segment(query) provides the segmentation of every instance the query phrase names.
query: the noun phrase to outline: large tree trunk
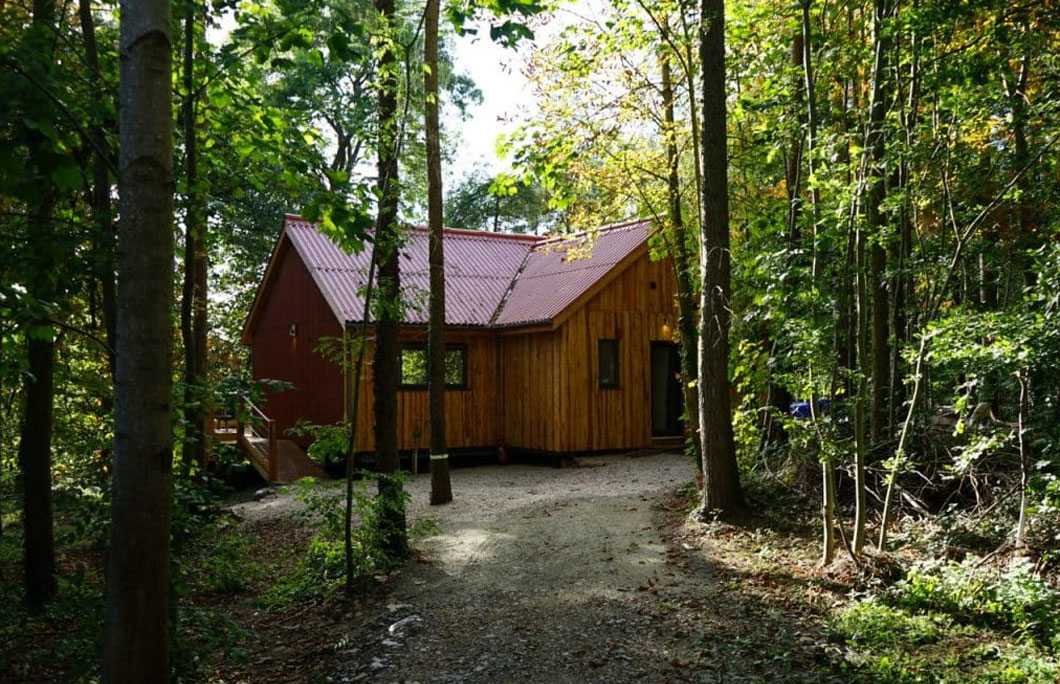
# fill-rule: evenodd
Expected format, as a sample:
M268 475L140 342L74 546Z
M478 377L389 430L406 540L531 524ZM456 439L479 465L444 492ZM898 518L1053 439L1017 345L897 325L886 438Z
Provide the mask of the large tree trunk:
M53 380L55 347L50 326L46 320L32 321L26 328L28 364L25 386L24 414L22 419L18 455L23 487L24 559L24 582L26 603L31 611L39 610L57 592L54 546L51 459L52 418L54 393ZM29 205L30 236L40 241L33 258L32 295L41 302L53 302L56 292L56 276L51 237L55 192L48 184L38 189L39 195ZM56 4L53 0L34 0L31 31L42 41L54 28ZM42 133L30 132L30 168L42 173L50 146ZM43 58L38 58L42 70L50 69L52 65Z
M206 348L207 282L205 240L206 220L198 167L196 120L197 112L194 75L196 22L195 17L196 5L188 1L185 12L183 63L183 84L186 93L182 105L183 132L185 151L185 170L186 202L184 216L185 232L184 255L184 274L181 309L181 332L184 345L184 402L185 431L183 443L183 456L187 464L194 463L202 472L207 462L205 376L206 368Z
M375 231L375 248L378 252L377 286L379 313L377 317L374 368L375 434L378 467L380 471L378 482L379 496L389 499L392 505L385 506L381 522L385 551L399 558L408 552L404 509L400 481L394 477L399 465L397 430L397 391L400 373L400 353L398 329L402 316L399 265L400 230L397 223L399 193L398 160L398 130L396 56L390 33L396 18L394 0L375 0L375 8L385 24L386 35L379 55L378 116L379 121L378 160L378 213Z
M693 266L688 247L681 203L679 173L679 156L677 147L674 100L671 67L672 54L667 50L660 59L664 108L664 132L668 165L667 188L670 237L667 242L674 270L677 294L682 391L689 423L686 430L690 437L689 447L695 459L698 470L702 470L702 453L700 445L698 404L699 400L696 384L692 382L697 376L698 361L694 295L691 274ZM669 29L663 23L664 31Z
M173 127L171 108L172 68L170 3L166 0L123 1L121 9L120 128L120 247L118 299L115 454L102 675L104 683L165 682L170 676L168 612L169 602L169 543L172 496L172 393L170 357L172 347L171 298L172 289Z
M440 0L427 0L425 24L425 119L428 190L429 262L430 276L428 347L431 493L430 500L431 505L449 503L452 497L445 428L445 298L442 187L438 90L438 28Z
M701 208L701 252L700 269L702 288L701 305L699 372L701 440L704 466L703 515L731 515L741 513L744 507L735 453L729 381L727 373L731 258L728 213L724 20L724 0L701 0L700 54L702 69L702 102L701 137L703 174Z

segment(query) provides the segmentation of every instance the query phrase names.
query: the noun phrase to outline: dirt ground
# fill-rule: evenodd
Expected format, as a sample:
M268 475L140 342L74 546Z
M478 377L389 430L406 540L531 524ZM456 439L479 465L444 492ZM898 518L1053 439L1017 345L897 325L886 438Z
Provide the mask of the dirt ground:
M418 558L388 581L388 594L336 625L326 678L334 682L658 682L845 681L821 676L820 667L832 659L822 629L801 600L786 606L773 600L775 585L755 591L755 568L719 564L708 548L719 532L687 526L682 507L667 495L691 478L692 466L685 456L663 454L640 457L616 456L581 459L576 467L559 469L536 466L494 466L453 470L454 503L439 507L428 507L429 475L409 479L409 523L429 518L441 532L417 542ZM246 519L258 522L290 509L290 499L281 496L242 506L237 512ZM799 578L791 578L793 591L807 590Z

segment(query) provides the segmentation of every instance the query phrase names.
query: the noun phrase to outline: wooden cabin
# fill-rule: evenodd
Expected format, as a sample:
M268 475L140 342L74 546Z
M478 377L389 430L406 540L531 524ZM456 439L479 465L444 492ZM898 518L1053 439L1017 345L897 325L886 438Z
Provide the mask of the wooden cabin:
M678 356L670 334L675 323L673 274L670 260L651 261L648 246L651 223L641 221L605 227L588 234L552 238L446 229L445 245L447 375L446 414L448 445L454 454L500 448L557 456L599 451L638 449L653 446L653 440L680 435L681 393L677 380ZM351 410L353 371L319 353L321 343L340 349L359 334L371 250L349 255L307 221L287 215L243 332L243 342L250 347L254 378L287 381L294 388L269 394L264 410L281 434L301 419L318 424L336 424ZM398 401L400 450L426 449L429 442L426 342L428 267L426 230L412 228L400 262L406 325L400 331L402 374ZM359 401L357 451L373 451L372 346L369 342Z

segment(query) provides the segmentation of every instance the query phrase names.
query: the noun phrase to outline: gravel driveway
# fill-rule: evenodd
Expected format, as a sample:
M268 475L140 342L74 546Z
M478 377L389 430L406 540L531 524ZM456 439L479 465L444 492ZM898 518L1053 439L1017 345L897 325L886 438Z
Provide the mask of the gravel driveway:
M665 681L684 678L689 662L673 649L675 626L666 620L669 603L687 597L681 563L672 562L657 529L662 517L654 505L664 492L692 478L693 467L683 455L663 454L635 458L616 456L579 459L579 467L559 469L528 466L496 466L453 470L454 503L439 507L428 507L429 474L409 479L409 522L426 518L438 523L440 534L417 542L424 556L393 579L392 598L355 645L339 657L333 681L425 682L582 682Z

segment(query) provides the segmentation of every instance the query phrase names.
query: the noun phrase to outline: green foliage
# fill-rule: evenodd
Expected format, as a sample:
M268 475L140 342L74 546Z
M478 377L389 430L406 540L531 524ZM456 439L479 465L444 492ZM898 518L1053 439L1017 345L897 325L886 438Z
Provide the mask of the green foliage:
M296 483L298 499L306 505L301 517L317 531L310 540L306 552L292 572L278 580L268 591L263 599L267 605L276 606L336 596L342 591L345 578L345 555L344 536L345 508L338 487L322 486L309 477ZM390 500L386 495L371 495L367 490L370 477L375 477L375 473L361 472L365 478L354 483L354 509L353 552L355 583L369 583L375 575L389 573L401 559L390 557L385 550L389 548L382 523L386 513L398 507L403 511L409 496L398 481L399 500ZM432 528L416 528L413 533L430 533Z
M1020 638L1024 638L1056 651L1060 648L1060 591L1033 573L1030 563L1024 558L1014 557L1005 569L1000 571L983 568L978 558L970 557L961 563L932 561L919 562L910 569L906 578L894 587L889 597L895 605L908 610L924 612L928 611L946 614L963 623L981 625L1007 631Z
M306 452L311 458L325 468L344 463L347 455L349 444L349 423L345 420L332 425L317 425L304 421L299 421L288 432L294 436L309 437L313 440Z
M1060 671L1060 667L1054 657L1043 653L1032 646L1010 643L1000 636L966 624L946 613L930 612L911 613L877 598L868 598L845 609L829 623L830 633L848 647L844 660L836 669L851 680L902 684L925 683L950 684L984 684L1002 682L1029 684L1046 684L1054 681Z
M916 645L936 643L945 636L952 624L952 619L945 615L933 614L911 615L899 608L893 607L877 599L869 599L855 604L839 616L832 624L832 630L842 634L849 643L856 646L883 646Z
M264 576L260 565L252 560L252 546L255 542L252 535L231 518L223 517L214 521L204 522L193 538L188 554L188 561L181 566L181 580L185 594L211 593L222 594L237 594L246 590Z
M491 178L479 171L474 171L460 181L449 192L444 203L445 225L466 229L538 234L549 230L559 218L549 209L546 193L539 184L526 183L507 174L500 174Z
M27 615L19 594L19 583L10 577L0 578L0 659L11 672L24 674L27 681L86 681L97 666L98 654L102 639L103 594L101 577L87 563L79 563L76 571L59 579L59 592L40 615ZM0 549L8 542L0 538Z

